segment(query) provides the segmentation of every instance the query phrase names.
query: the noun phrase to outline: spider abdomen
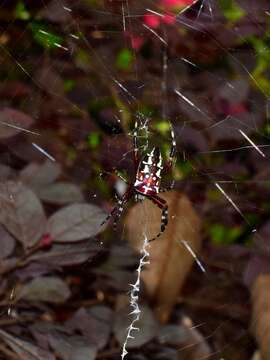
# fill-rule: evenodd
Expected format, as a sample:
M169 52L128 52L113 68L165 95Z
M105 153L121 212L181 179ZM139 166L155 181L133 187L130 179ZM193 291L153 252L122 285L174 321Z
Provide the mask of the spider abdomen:
M159 148L154 148L150 153L145 155L139 165L134 186L135 190L139 193L145 195L153 195L159 192L160 181L162 166L162 159Z

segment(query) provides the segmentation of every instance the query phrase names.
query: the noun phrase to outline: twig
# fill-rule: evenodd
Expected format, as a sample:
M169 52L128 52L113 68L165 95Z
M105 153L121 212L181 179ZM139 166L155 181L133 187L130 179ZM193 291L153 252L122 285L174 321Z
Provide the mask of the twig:
M0 267L0 275L5 275L5 274L16 270L19 268L25 267L27 265L32 261L31 256L41 249L43 249L43 247L41 243L39 243L33 247L25 254L14 264L9 265Z
M5 355L5 359L8 360L18 360L18 356L16 355L10 350L5 346L1 344L0 345L0 352L1 352Z
M9 318L1 319L0 322L0 328L7 326L19 324L23 324L35 322L37 319L33 317L31 318Z

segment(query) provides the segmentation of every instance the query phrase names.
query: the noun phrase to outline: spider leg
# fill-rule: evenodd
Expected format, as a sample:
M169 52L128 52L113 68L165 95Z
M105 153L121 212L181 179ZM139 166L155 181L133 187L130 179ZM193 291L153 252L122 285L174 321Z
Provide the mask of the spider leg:
M119 220L123 212L124 208L124 206L127 202L127 200L122 198L121 198L118 200L117 211L114 217L113 228L115 231L116 229L116 227Z
M159 233L153 238L148 241L150 242L156 240L157 238L161 236L161 235L165 230L168 223L168 205L166 201L158 196L159 195L151 195L153 196L149 196L149 199L162 210L161 223L161 227Z
M130 198L132 194L132 191L129 187L127 190L121 198L119 198L117 204L112 210L101 224L100 226L104 225L112 216L114 218L113 227L115 228L118 221L124 209L124 205L127 203Z
M172 167L176 157L176 151L177 151L175 135L174 130L171 123L170 122L171 130L171 138L172 142L169 156L169 165L170 169Z
M115 216L115 215L118 211L118 209L119 205L117 204L107 216L104 220L100 225L101 226L103 226L110 218Z
M133 136L133 152L134 160L136 169L137 171L137 168L139 160L139 156L138 139L138 128L139 130L138 124L138 120L136 120L135 123L134 131Z
M170 122L171 130L171 137L172 141L169 155L169 159L167 163L165 165L165 169L164 169L166 173L171 172L176 160L176 154L177 150L176 143L175 134L171 123ZM172 190L174 186L175 182L176 181L172 181L169 187L165 188L161 188L160 187L159 192L164 192Z

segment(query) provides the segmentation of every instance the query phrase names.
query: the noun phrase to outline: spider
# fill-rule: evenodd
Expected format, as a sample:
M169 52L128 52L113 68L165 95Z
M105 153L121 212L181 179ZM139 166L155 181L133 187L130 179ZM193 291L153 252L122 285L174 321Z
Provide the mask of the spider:
M135 177L132 181L127 183L128 185L127 190L120 199L119 197L117 204L102 223L101 226L104 225L112 216L114 220L113 226L115 227L120 218L125 206L132 196L135 195L136 200L142 200L147 197L150 200L161 209L161 221L160 230L155 237L149 240L149 242L154 240L159 237L165 230L168 223L168 205L166 201L158 195L159 193L168 190L160 188L161 177L161 173L163 169L163 161L159 147L153 147L151 151L141 156L139 152L138 143L138 121L136 121L133 136L133 160ZM172 126L171 128L171 133L172 143L169 156L169 164L168 169L172 168L173 160L176 154L176 143L175 136Z

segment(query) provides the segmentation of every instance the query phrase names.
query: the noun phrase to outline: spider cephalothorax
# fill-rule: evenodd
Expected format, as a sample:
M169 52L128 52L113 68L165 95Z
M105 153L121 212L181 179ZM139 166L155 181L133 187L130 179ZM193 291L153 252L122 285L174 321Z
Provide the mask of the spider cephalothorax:
M118 199L118 203L104 221L102 225L113 216L115 225L120 217L125 205L134 194L136 198L141 200L145 197L149 199L162 210L161 223L160 232L153 238L148 241L152 241L161 235L164 231L168 222L168 206L165 200L158 196L158 193L165 190L160 188L161 178L163 168L162 163L162 157L159 148L155 147L148 153L140 158L137 143L138 124L136 120L133 138L134 172L136 175L134 181L128 182L128 188L122 197ZM169 161L170 166L172 165L176 150L176 144L173 129L171 129L172 143Z

